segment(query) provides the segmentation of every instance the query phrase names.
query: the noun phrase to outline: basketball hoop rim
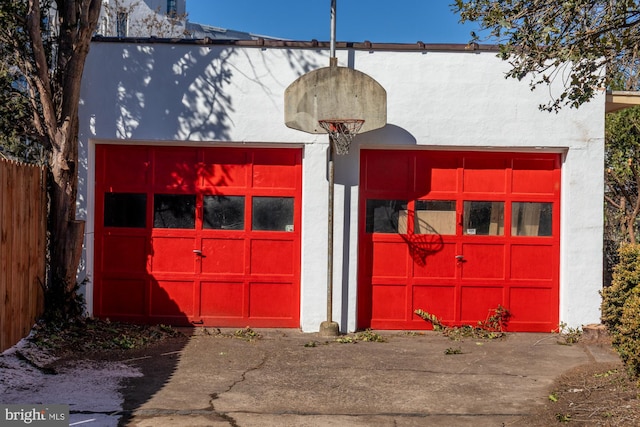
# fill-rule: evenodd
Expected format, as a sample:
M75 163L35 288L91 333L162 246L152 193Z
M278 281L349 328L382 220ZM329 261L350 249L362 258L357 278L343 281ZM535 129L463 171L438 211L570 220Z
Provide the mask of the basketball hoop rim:
M318 123L328 134L337 154L343 155L348 153L352 141L358 133L365 121L364 119L319 119Z
M327 119L319 119L318 122L321 123L363 123L366 121L363 119L343 119L333 118L329 118Z

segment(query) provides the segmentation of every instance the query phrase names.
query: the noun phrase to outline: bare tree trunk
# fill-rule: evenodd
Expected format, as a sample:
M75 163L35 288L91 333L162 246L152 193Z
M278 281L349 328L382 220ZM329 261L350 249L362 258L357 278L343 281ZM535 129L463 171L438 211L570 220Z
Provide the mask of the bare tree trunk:
M75 286L77 269L82 252L82 247L84 231L84 222L76 220L75 211L76 207L77 173L77 148L77 134L66 134L58 131L59 140L55 142L51 155L50 167L51 175L50 196L51 274L54 287L61 287L65 289L56 289L55 292L62 291L66 293L72 292Z
M637 243L636 240L634 225L636 220L636 218L632 216L630 216L627 220L627 233L629 237L629 242L634 245Z
M628 232L631 244L636 244L636 224L637 218L640 213L640 196L636 193L634 195L635 199L633 205L633 210L629 215L627 227L628 227ZM640 188L640 175L634 163L630 160L629 165L636 184L636 189Z

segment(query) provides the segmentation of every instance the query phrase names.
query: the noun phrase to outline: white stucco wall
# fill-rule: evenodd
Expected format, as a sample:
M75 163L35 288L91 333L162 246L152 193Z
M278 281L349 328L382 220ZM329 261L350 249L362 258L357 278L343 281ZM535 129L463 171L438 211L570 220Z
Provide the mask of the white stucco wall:
M377 80L388 92L388 127L357 136L350 154L336 159L334 290L334 318L345 332L356 327L358 174L359 146L395 148L456 149L547 151L563 153L562 178L560 287L561 297L560 320L572 326L599 322L599 293L602 283L602 225L604 94L579 109L564 109L557 114L540 112L537 105L548 102L548 88L531 92L527 83L503 78L507 66L492 53L451 52L367 51L338 51L339 65L355 67ZM304 144L303 183L301 298L301 328L306 331L317 331L326 314L326 228L317 224L327 224L326 135L312 135L290 129L283 124L284 89L304 72L328 65L328 51L277 48L115 43L93 43L85 70L80 115L81 164L80 215L87 219L86 253L92 255L93 205L92 183L93 150L96 143L211 144ZM94 260L88 254L84 274L91 278ZM92 284L89 279L86 291L91 309Z

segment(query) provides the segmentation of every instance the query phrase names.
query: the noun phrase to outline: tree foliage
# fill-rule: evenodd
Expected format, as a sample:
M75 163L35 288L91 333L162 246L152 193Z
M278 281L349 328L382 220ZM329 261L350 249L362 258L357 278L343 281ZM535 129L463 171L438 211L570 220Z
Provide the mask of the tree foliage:
M459 13L462 21L474 21L480 24L479 34L473 34L474 39L486 38L500 44L501 56L512 65L507 75L519 79L532 75L531 88L554 81L560 81L565 89L541 108L553 111L565 106L577 107L592 98L598 90L610 84L616 79L618 84L626 85L628 90L638 86L638 51L640 47L640 2L632 0L524 0L456 0L454 10ZM623 72L614 76L605 74L604 68Z
M82 249L84 222L76 220L75 213L76 208L78 149L78 111L82 75L91 40L96 28L102 0L15 0L0 2L0 45L3 61L1 71L5 72L6 81L2 81L0 98L7 97L18 103L22 126L14 127L15 137L37 141L45 150L50 173L49 186L49 269L48 292L55 294L72 294L76 286L76 272Z
M614 270L612 285L602 290L601 320L611 335L613 345L630 372L636 378L640 377L640 246L636 244L621 245L619 254L620 260Z
M2 25L0 29L0 53L2 60L0 64L0 152L3 156L23 160L34 160L30 149L38 146L39 136L36 131L33 119L35 109L39 108L38 100L29 98L28 85L16 61L15 54L17 50L24 51L28 46L28 39L20 28L19 17L26 15L26 3L14 2L6 2L0 5L0 21Z
M606 148L605 157L605 196L608 237L619 242L637 243L637 220L640 213L640 199L639 195L640 181L640 107L635 107L607 115L605 125L605 144Z
M14 72L3 62L0 66L0 156L10 158L27 161L41 161L40 145L31 137L35 135L32 123L30 104L26 93L26 89Z

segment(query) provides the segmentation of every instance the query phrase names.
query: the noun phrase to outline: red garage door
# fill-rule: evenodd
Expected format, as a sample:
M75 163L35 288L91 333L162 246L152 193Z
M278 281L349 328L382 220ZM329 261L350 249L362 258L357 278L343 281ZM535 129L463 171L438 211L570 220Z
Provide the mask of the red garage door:
M363 150L361 156L360 224L358 306L358 326L385 329L423 329L431 327L413 313L418 308L435 315L449 325L472 324L484 319L500 304L512 313L509 329L515 331L549 331L557 327L559 319L559 248L560 154L542 154Z
M299 327L300 254L301 149L202 148L98 145L96 150L95 279L94 311L97 316L130 321L239 327Z

